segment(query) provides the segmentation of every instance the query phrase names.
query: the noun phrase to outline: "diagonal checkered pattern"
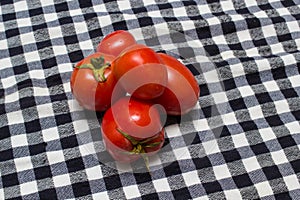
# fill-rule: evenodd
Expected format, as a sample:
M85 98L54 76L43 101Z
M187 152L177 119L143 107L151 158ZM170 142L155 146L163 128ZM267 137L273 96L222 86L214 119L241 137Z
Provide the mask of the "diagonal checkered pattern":
M273 0L269 1L182 1L176 0L168 1L138 0L130 1L82 0L54 1L48 0L19 1L1 0L0 5L0 189L0 199L231 199L299 199L300 193L300 52L300 9L298 0L290 1ZM201 91L199 102L191 112L180 119L170 118L166 125L166 140L163 150L150 162L151 174L123 171L119 165L111 160L104 149L100 134L101 113L93 113L83 110L71 94L70 77L73 65L84 57L92 53L100 40L112 31L120 29L130 31L140 43L146 44L158 51L169 53L182 61L193 73L199 84Z

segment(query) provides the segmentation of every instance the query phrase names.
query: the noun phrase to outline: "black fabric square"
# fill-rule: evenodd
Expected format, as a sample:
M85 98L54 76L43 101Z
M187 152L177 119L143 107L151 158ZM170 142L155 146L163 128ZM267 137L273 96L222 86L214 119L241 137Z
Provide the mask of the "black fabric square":
M296 111L292 111L292 113L296 119L296 120L300 121L300 110Z
M69 10L68 5L68 3L67 2L63 2L63 3L56 4L55 7L56 12L68 11Z
M6 37L8 38L16 36L19 36L20 34L20 33L18 28L11 28L13 29L9 29L5 31Z
M31 156L39 154L46 152L46 147L47 143L43 142L44 143L40 143L33 145L28 146L29 148L30 154Z
M146 13L147 11L148 10L144 7L133 7L132 10L134 14L142 13Z
M2 161L6 161L10 160L14 158L13 151L12 149L7 149L9 150L0 151L0 163Z
M33 85L31 79L27 79L23 81L21 81L17 83L18 89L19 90L26 88L30 88L34 86Z
M224 35L236 32L237 31L235 25L235 23L231 21L232 22L226 22L221 24L222 26L223 33Z
M256 124L254 123L256 122L250 121L243 121L245 122L241 122L239 123L241 127L242 127L245 132L253 130L257 130L258 128Z
M268 93L258 93L260 94L255 94L256 97L259 103L262 104L270 102L274 102L273 101Z
M103 36L102 30L100 29L95 29L93 30L89 30L89 33L88 31L90 38L94 39L92 38L98 38L99 36Z
M91 0L80 0L79 3L80 8L84 8L93 7L93 4Z
M11 173L13 174L3 175L2 178L2 183L4 188L7 187L9 187L19 185L19 182L17 173ZM1 160L1 156L0 158Z
M8 13L6 14L2 14L2 18L5 23L5 21L16 20L16 14L14 13Z
M76 63L82 59L83 59L84 55L83 57L82 51L78 50L76 51L75 51L68 53L69 59L70 57L70 61L73 63Z
M84 168L85 170L85 166L83 161L82 158L73 158L75 159L66 160L66 162L68 170L70 173L83 170Z
M31 107L36 106L35 98L32 96L28 97L26 97L19 99L20 108L23 109L25 109Z
M289 192L285 192L283 193L279 193L274 195L276 200L293 200L293 199L289 194Z
M255 46L258 47L264 46L268 45L267 41L263 38L263 39L254 40L252 41Z
M282 176L277 166L273 165L275 166L271 166L262 168L263 171L268 180L277 179L277 178L281 178Z
M31 9L29 10L29 14L32 18L34 16L43 14L43 10L40 6L39 8Z
M291 98L298 97L298 95L295 90L291 88L292 89L289 89L281 90L282 94L284 95L286 99Z
M48 189L41 191L39 191L39 195L40 199L58 199L56 191L54 188L50 188L52 189Z
M207 194L215 193L223 190L222 189L222 188L219 182L217 181L213 181L215 182L211 182L203 183L203 186Z
M285 68L275 68L277 69L272 69L271 71L274 79L277 80L281 79L285 79L289 76L286 75Z
M200 96L205 96L210 94L208 87L208 85L206 84L202 84L198 87L200 87Z
M241 174L243 175L234 176L233 179L235 183L238 188L241 188L253 185L253 183L250 178L248 174Z
M17 55L24 54L24 50L23 50L22 46L18 46L16 47L12 47L8 48L9 52L9 55L12 57Z
M192 199L191 195L188 189L189 188L180 188L182 189L174 190L173 189L172 193L175 199L177 200L188 199Z
M63 94L51 95L50 94L50 98L52 102L58 101L67 100L67 98L66 94L65 94L61 93Z
M275 115L271 116L269 116L265 118L267 122L268 122L270 126L279 126L284 124L281 120L279 116Z
M7 138L11 137L10 136L10 133L9 126L2 126L4 127L0 127L0 140Z
M293 160L295 161L291 161L290 163L296 174L299 173L300 173L300 160Z
M246 18L247 25L249 29L251 29L261 27L261 23L260 23L259 19L255 18Z
M264 153L269 153L269 150L265 144L266 143L259 143L261 144L252 145L251 147L252 151L256 154L254 155L266 154Z
M41 30L42 29L46 29L48 27L47 24L48 23L40 23L42 24L33 25L32 27L33 31Z
M237 98L239 99L230 100L229 103L232 109L235 111L243 109L247 109L247 106L245 104L243 99L241 98Z
M38 180L50 177L52 177L52 175L51 171L50 166L44 166L42 167L34 168L34 171L36 179Z
M205 157L199 158L193 158L193 161L195 165L196 169L202 169L207 168L212 166L212 165L208 157L206 155Z
M63 25L68 24L74 23L73 22L73 21L72 17L68 17L70 16L66 17L59 18L59 23Z
M112 25L114 30L128 30L128 29L127 25L125 21L116 21L118 22L113 22ZM141 20L140 18L139 20Z
M107 190L113 190L119 188L123 187L122 186L122 185L119 175L112 175L108 177L104 177L104 180L106 187Z
M289 147L293 146L297 146L296 142L295 141L291 135L289 135L282 137L278 138L278 142L279 142L283 149Z
M283 42L291 40L293 40L292 35L288 33L289 34L278 35L277 37L279 42Z
M51 67L57 66L57 62L55 58L55 57L51 58L41 60L43 68L46 69L53 68Z
M206 27L202 27L196 28L197 33L197 37L200 39L205 39L210 38L212 37L209 26L204 26Z
M285 23L285 22L284 18L280 17L281 16L277 16L275 17L271 17L271 19L273 23L274 24L281 23Z
M204 47L206 51L207 51L210 56L215 56L220 54L220 53L219 49L217 45L208 45Z
M75 197L76 198L84 196L91 194L91 191L90 186L88 181L84 181L86 182L81 182L73 184L72 185L73 192Z
M38 42L36 43L37 49L43 49L47 47L51 47L52 45L51 41L49 40L45 40L47 41Z
M36 120L33 120L29 122L25 122L26 133L30 133L37 132L41 130L41 125L39 119L34 119Z
M61 145L63 149L73 148L78 146L78 142L76 136L77 135L71 135L73 136L62 138L61 141Z
M226 91L227 91L237 88L236 84L235 83L234 79L228 79L223 81L224 85L225 92Z
M292 1L282 1L281 4L286 7L290 7L295 6L295 3Z
M241 158L240 154L239 153L236 149L232 149L232 150L222 152L222 154L224 158L227 163L232 162L238 160L242 159Z
M259 73L252 73L250 74L246 74L246 78L248 83L249 83L249 85L261 84L262 82L260 78L260 77Z
M140 197L144 200L150 200L159 199L159 197L157 193L153 193L149 194L143 195Z
M16 75L23 74L29 71L27 64L23 64L23 65L14 66L13 68L15 76Z
M160 11L161 10L174 8L173 7L171 3L158 3L157 5ZM185 2L184 0L183 4Z
M46 78L46 82L48 87L50 87L62 84L62 80L60 74L56 74L51 76L50 76Z
M66 36L64 37L64 41L66 45L72 44L76 44L79 43L78 39L76 35L72 35L70 36Z
M140 17L142 18L138 18L139 23L140 27L142 27L154 25L154 24L151 17Z
M68 113L65 114L57 115L55 117L57 125L57 126L68 123L71 123L72 121L71 115Z
M181 174L181 170L178 162L176 161L173 162L165 167L164 170L165 173L167 177L169 176L178 175L176 174Z

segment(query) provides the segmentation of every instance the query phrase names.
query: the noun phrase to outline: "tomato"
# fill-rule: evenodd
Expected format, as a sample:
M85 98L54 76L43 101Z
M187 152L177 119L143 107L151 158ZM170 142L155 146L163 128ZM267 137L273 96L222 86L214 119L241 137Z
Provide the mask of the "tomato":
M102 52L108 54L115 55L113 56L118 56L122 50L123 50L129 46L130 46L136 43L136 41L132 34L124 30L118 30L111 33L104 37L98 45L96 51L98 52Z
M116 80L112 73L112 62L115 58L115 56L110 55L99 52L97 52L85 58L78 63L76 65L72 73L70 82L73 95L80 105L86 109L98 111L105 111L110 107L112 99L111 100L112 93L115 89L115 99L125 96L125 91L120 87L116 87Z
M128 48L119 55L114 62L115 68L114 66L113 72L122 87L130 94L134 97L141 99L147 100L155 98L159 96L163 93L168 77L166 68L162 61L155 51L148 47L140 44L136 44Z
M163 106L169 115L180 115L185 114L191 110L194 107L198 100L200 92L199 86L195 78L189 69L185 66L179 61L175 58L169 55L162 53L158 53L158 54L165 64L167 68L168 76L168 82L163 94L154 100L154 102L159 104Z
M131 162L138 159L145 154L153 155L155 153L163 146L164 138L164 132L163 127L160 121L159 111L149 103L136 100L129 97L123 97L114 104L104 114L101 124L101 129L103 140L107 150L115 160L122 162Z

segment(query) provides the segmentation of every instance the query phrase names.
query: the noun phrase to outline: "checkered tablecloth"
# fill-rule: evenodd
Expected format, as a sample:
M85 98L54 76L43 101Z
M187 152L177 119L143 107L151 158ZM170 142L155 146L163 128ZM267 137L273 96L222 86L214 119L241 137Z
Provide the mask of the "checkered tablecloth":
M0 21L0 199L181 199L228 199L232 200L245 199L300 199L300 56L300 1L258 0L233 1L197 0L173 1L137 0L128 1L72 0L0 0ZM166 144L153 164L151 173L122 170L108 158L100 136L101 113L88 112L81 108L72 95L70 87L70 77L74 63L93 52L99 41L106 35L118 29L128 30L136 36L138 41L178 57L195 75L201 90L199 101L193 110L185 117L168 119L166 126Z

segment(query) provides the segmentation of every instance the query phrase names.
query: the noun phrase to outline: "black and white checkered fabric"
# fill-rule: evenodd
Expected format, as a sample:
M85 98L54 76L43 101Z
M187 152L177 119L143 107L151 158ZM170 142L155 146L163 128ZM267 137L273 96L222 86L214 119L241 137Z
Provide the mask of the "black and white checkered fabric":
M137 0L128 1L88 0L31 0L0 0L0 23L0 199L213 199L300 199L300 51L300 0L262 0L232 1L197 0L173 1ZM101 141L87 137L88 133L99 134L100 129L78 104L71 93L70 80L73 64L90 54L104 36L117 29L130 30L140 42L178 56L194 74L200 86L201 92L198 105L182 120L175 119L166 126L166 145L155 165L160 166L151 173L124 172L101 162L97 158L105 154Z

